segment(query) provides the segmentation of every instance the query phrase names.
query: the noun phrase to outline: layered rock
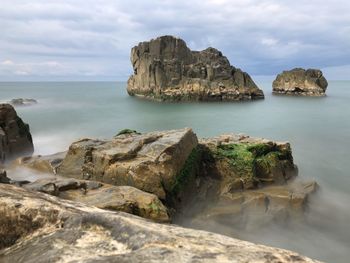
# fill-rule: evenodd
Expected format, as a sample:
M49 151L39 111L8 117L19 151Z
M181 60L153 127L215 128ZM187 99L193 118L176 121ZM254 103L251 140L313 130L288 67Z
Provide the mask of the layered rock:
M93 181L88 181L73 179L63 179L49 178L38 180L32 183L26 184L23 187L29 190L42 192L60 197L64 199L80 202L103 209L118 211L122 211L128 213L133 214L159 222L169 222L170 220L167 211L167 209L158 198L157 196L142 191L133 187L127 186L114 186Z
M293 252L281 249L254 244L211 233L167 225L158 224L120 212L110 212L70 201L63 201L55 197L30 191L13 186L0 184L0 262L13 262L39 263L44 262L193 262L197 261L206 262L256 262L276 263L281 262L318 262Z
M74 143L70 147L66 156L61 164L57 169L57 174L80 179L94 180L103 182L114 185L127 185L132 186L144 191L155 194L160 198L164 200L175 190L181 179L181 172L187 160L196 157L197 138L191 129L184 129L161 132L153 132L145 134L129 133L124 133L114 137L112 140L100 140L84 139Z
M324 96L328 85L327 81L323 75L322 71L315 69L308 69L296 68L289 71L284 71L276 77L273 83L273 93L278 94L298 95L313 96Z
M183 40L172 36L164 36L145 42L140 43L131 50L131 62L135 73L129 78L127 90L130 96L141 96L157 100L166 101L226 101L249 100L260 99L264 98L263 91L259 89L250 76L246 73L237 68L231 66L228 60L221 52L214 48L208 48L202 51L191 51Z
M7 104L0 104L0 163L4 163L20 156L29 155L33 153L34 149L31 134L30 135L29 125L24 123L21 118L17 116L15 109L11 105Z

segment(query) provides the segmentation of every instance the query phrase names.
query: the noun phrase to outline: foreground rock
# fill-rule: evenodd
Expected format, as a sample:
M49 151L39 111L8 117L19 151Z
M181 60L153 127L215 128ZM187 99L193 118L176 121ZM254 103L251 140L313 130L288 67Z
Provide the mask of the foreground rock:
M34 150L32 139L29 128L29 125L24 123L20 117L18 117L16 112L12 106L8 104L0 104L0 163L4 163L16 158L20 156L31 155Z
M12 99L9 103L14 106L28 106L33 105L39 103L34 99L28 99L18 98L16 99Z
M160 199L165 200L167 196L173 192L181 178L181 170L187 160L196 157L197 138L191 129L184 129L160 132L153 132L145 134L129 133L124 133L115 137L111 140L100 140L84 139L74 143L70 147L68 152L62 163L57 169L57 174L68 177L73 177L79 179L92 180L99 181L114 185L127 185L135 187L143 191L149 192L157 195Z
M0 250L0 261L5 263L14 262L39 263L46 262L196 262L267 262L271 263L284 262L317 262L293 252L281 249L258 245L215 234L173 226L158 224L120 212L111 212L69 201L63 201L55 197L29 191L10 185L0 185Z
M324 96L328 85L327 81L320 70L314 69L310 69L306 70L301 68L296 68L289 71L284 71L276 77L273 83L273 93L278 94L298 95L313 96Z
M129 78L127 92L132 96L141 96L157 100L166 101L229 101L263 99L264 95L262 90L260 90L248 74L230 65L229 61L221 52L214 48L208 48L202 51L191 51L183 40L172 36L162 36L147 42L143 42L133 48L131 52L131 62L135 73Z
M286 222L290 219L302 219L307 207L307 201L310 195L316 190L317 186L315 182L295 182L298 170L293 161L292 151L289 142L276 142L260 138L255 138L244 135L230 134L198 141L196 136L191 129L186 129L140 134L132 130L125 129L111 140L102 140L84 139L72 144L64 158L55 169L58 175L80 179L98 181L109 184L131 186L156 195L168 208L172 218L176 223L191 222L197 227L205 226L209 220L216 221L224 219L231 224L233 228L249 228L253 225L260 227L268 223L281 222ZM54 160L52 156L38 158L21 158L30 160L21 162L27 167L29 163L33 169L42 170L41 165L43 160Z
M24 185L24 188L29 190L42 192L60 197L64 199L80 202L91 206L95 206L102 209L127 212L133 214L159 222L169 222L170 219L167 213L167 209L155 195L147 193L130 186L114 186L93 181L86 181L74 179L57 179L49 178L47 179L43 179Z

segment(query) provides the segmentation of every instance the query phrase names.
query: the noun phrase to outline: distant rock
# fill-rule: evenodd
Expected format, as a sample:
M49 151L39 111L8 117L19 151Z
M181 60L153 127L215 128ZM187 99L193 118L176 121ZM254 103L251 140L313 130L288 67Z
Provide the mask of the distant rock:
M163 262L167 263L178 262L224 262L251 263L255 262L268 263L288 263L295 262L306 263L319 262L290 251L251 243L212 233L163 224L157 224L141 218L121 212L112 212L85 205L81 203L64 200L55 197L13 186L0 184L0 261L4 263L20 262L33 263L56 262L119 262L150 263Z
M9 104L0 104L0 163L4 163L8 161L12 160L20 156L30 155L34 152L34 148L31 135L29 125L24 123L21 118L17 116L15 109Z
M162 36L147 42L143 42L132 48L131 55L131 61L134 73L129 79L127 91L132 96L139 96L162 101L230 101L264 99L263 91L259 89L250 76L246 73L237 68L231 66L228 60L221 52L214 48L208 48L202 51L191 51L183 40L172 36Z
M95 206L102 209L127 212L133 214L159 222L169 222L170 219L167 213L167 209L158 198L158 197L154 195L129 186L114 186L94 181L89 181L79 180L71 178L67 179L61 179L49 178L45 179L41 179L23 186L29 190L43 192L48 194L57 196L64 199L80 202L91 206Z
M327 81L323 75L322 71L315 69L310 69L306 70L301 68L296 68L289 71L284 71L276 77L273 83L273 93L278 94L296 95L313 96L324 96L328 85Z
M33 105L39 103L34 99L30 99L18 98L16 99L12 99L9 103L14 106L28 106Z

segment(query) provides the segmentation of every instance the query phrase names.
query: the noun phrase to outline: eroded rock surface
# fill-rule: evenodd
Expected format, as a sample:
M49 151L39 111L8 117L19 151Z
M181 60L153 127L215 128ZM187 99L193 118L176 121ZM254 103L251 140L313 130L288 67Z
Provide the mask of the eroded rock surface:
M50 178L46 179L41 179L23 186L29 190L42 192L60 197L61 198L81 202L85 204L103 209L118 211L121 211L133 214L159 222L169 222L170 219L167 213L167 209L158 198L158 197L154 195L129 186L114 186L94 181L89 181L79 180L71 178L67 179L59 179Z
M313 96L324 96L328 85L327 81L323 75L322 71L315 69L310 69L306 70L301 68L296 68L289 71L284 71L276 77L273 83L273 93L278 94L298 95Z
M250 76L246 73L237 68L231 66L228 60L221 52L214 48L208 48L202 51L191 51L183 40L172 36L162 36L147 42L143 42L133 48L131 52L131 62L135 73L129 78L127 91L132 96L136 95L163 101L225 101L248 100L260 99L264 98L263 91L259 89Z
M158 224L121 212L110 212L78 203L35 192L31 192L14 186L0 184L0 261L5 263L20 262L33 263L56 262L211 262L267 262L271 263L300 262L318 262L290 251L254 244L207 232L182 228L175 226Z
M155 194L162 200L166 199L168 193L171 193L177 185L178 180L181 176L181 171L187 159L193 156L198 143L197 138L191 129L184 129L160 132L153 132L145 134L127 133L116 136L111 140L100 140L84 139L74 143L70 147L68 152L62 163L57 169L57 174L68 177L72 177L82 179L99 181L114 185L127 185L132 186L144 191Z
M31 155L34 150L32 139L29 128L29 125L24 123L21 118L17 116L15 109L9 104L0 104L0 163L4 163L12 160L20 156Z

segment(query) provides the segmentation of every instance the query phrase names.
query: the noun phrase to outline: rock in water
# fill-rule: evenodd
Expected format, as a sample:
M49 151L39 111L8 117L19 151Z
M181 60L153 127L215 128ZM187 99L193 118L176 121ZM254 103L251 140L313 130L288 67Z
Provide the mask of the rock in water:
M315 69L310 69L306 70L301 68L296 68L289 71L284 71L276 77L273 83L273 93L278 94L298 95L313 96L324 96L328 85L327 81L323 75L322 71Z
M132 96L141 96L157 100L166 101L231 101L260 99L264 98L263 91L259 89L250 76L246 73L237 68L231 66L228 60L221 52L214 48L208 48L202 51L191 51L183 40L172 36L162 36L147 42L143 42L133 48L131 52L131 61L134 73L129 79L127 91Z
M0 262L6 263L19 262L33 263L56 262L147 262L224 262L251 263L255 262L268 263L286 262L314 263L319 262L290 251L255 244L212 233L156 223L121 212L111 212L82 204L27 190L10 185L0 185Z
M14 106L28 106L33 105L39 103L34 99L28 99L19 98L15 99L12 99L9 103L13 105Z
M18 157L32 154L34 150L32 139L29 128L29 125L24 123L21 118L17 116L15 109L9 104L0 104L0 163L4 163Z

